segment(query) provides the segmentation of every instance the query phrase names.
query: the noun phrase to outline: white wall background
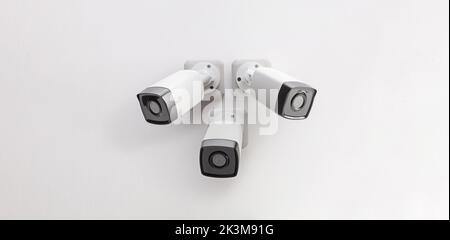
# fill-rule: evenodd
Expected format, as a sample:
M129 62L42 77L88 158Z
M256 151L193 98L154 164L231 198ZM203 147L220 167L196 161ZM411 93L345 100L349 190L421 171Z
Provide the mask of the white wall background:
M0 218L204 218L375 219L449 218L449 5L447 0L395 0L375 1L345 0L341 1L217 0L111 1L107 0L71 1L49 0L33 1L1 0L0 5ZM153 126L143 120L135 94L147 86L181 67L185 59L216 58L224 61L229 79L232 59L256 57L269 58L278 69L305 80L319 90L312 114L305 122L280 119L278 133L273 136L258 136L257 127L250 128L250 145L244 150L238 177L231 179L204 178L199 171L198 151L206 126Z

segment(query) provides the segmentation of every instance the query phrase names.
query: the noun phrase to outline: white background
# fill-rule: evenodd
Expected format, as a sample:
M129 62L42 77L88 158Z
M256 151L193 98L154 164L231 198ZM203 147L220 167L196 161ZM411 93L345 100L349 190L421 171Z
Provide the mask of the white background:
M0 5L0 218L190 218L361 219L449 218L449 79L449 4L447 0L332 1L218 0L111 1L107 0L72 1L50 0L33 1L1 0ZM147 124L143 119L136 96L142 89L182 67L186 59L219 59L225 62L227 82L230 76L232 61L237 58L268 58L276 68L306 81L319 90L310 118L303 121L279 120L279 130L275 136L259 136L257 126L251 127L249 147L244 149L238 177L230 179L214 179L201 176L198 161L199 148L206 126L158 126Z

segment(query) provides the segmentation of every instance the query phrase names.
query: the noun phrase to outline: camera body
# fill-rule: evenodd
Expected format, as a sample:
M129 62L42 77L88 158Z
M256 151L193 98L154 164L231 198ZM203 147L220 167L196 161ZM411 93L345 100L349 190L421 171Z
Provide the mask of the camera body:
M215 109L211 118L210 123L201 144L200 155L200 166L202 174L206 176L223 178L236 176L238 172L240 157L241 159L241 149L246 145L247 128L245 124L245 113L240 110L236 110L228 111L220 109Z
M211 60L209 61L187 61L185 64L185 69L176 72L159 81L147 88L137 95L144 118L149 123L162 125L171 123L184 114L189 111L203 100L206 100L209 95L214 91L223 87L222 83L223 75L223 63L217 61Z
M259 94L254 95L256 98L267 107L282 117L295 120L304 119L308 117L314 101L317 90L303 82L287 74L272 68L270 62L263 60L235 60L232 65L234 83L234 87L242 90L247 93L250 93L252 89L255 92L262 90L266 91L266 97L270 94L271 91L276 90L277 94L276 104L272 107L266 98L264 100L258 98Z

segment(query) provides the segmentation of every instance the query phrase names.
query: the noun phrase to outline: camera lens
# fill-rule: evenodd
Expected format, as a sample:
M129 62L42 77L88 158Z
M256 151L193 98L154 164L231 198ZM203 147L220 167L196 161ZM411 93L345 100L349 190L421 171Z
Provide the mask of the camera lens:
M303 93L298 93L292 98L291 103L291 107L294 111L298 111L302 108L306 101L306 97L305 93L301 92Z
M222 152L215 152L210 155L210 164L215 167L217 168L221 168L226 166L228 163L228 158L226 154Z
M157 115L160 113L161 113L161 107L159 103L153 100L151 100L147 102L147 107L150 111L152 114Z

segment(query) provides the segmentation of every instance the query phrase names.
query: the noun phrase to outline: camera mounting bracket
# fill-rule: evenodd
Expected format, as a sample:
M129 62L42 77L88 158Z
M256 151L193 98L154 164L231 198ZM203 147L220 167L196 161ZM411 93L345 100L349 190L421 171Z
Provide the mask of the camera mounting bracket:
M233 61L232 66L232 81L233 89L240 89L246 92L251 87L252 83L252 75L256 68L261 67L271 67L271 63L267 60L263 59L241 59Z
M215 90L217 90L223 93L224 87L223 81L224 75L224 65L221 61L215 60L189 60L185 62L184 67L185 70L194 70L206 75L210 76L210 80L204 83L204 101L209 101L212 94Z

